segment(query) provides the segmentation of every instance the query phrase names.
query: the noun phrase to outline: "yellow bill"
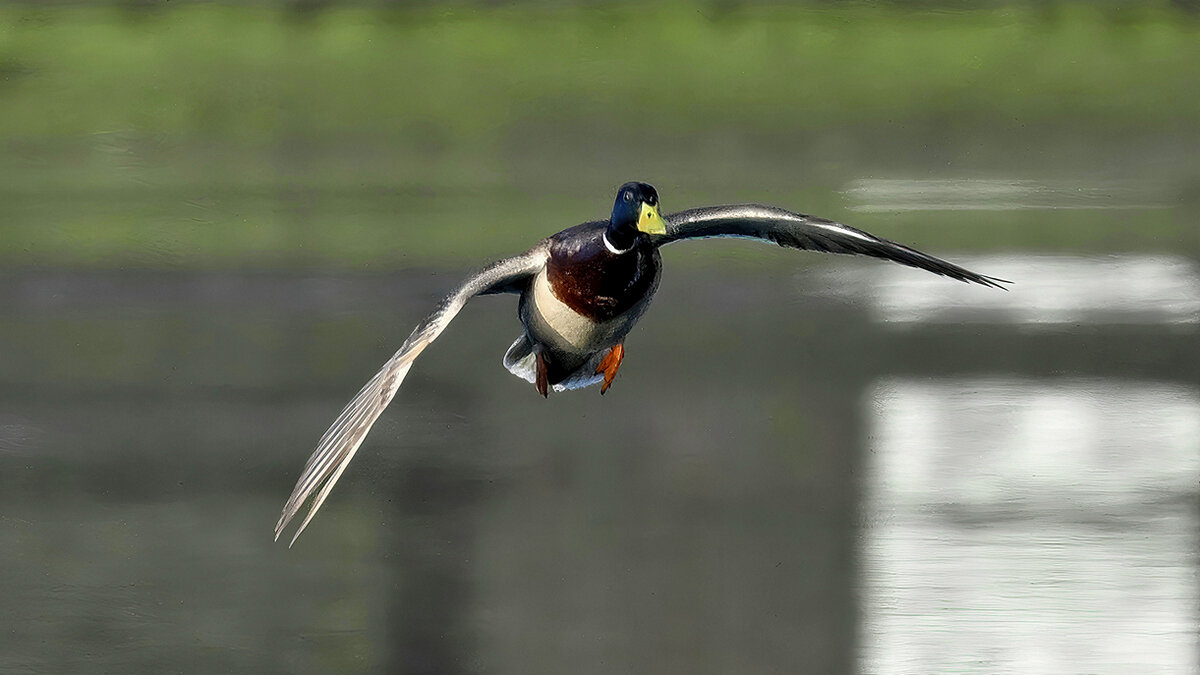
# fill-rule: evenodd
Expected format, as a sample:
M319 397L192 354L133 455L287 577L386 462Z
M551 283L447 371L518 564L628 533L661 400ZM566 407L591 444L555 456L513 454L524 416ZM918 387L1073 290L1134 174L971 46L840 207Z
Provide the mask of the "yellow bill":
M640 207L640 211L637 226L639 230L646 233L659 235L666 234L666 225L660 214L656 205L651 205L643 202Z

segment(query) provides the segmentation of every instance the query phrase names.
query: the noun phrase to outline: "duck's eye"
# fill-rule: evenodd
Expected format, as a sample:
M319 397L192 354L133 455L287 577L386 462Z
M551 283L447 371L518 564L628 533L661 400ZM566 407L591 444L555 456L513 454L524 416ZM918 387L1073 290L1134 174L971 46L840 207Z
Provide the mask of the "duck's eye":
M632 193L628 191L624 193L623 198L626 201L632 201L633 197Z

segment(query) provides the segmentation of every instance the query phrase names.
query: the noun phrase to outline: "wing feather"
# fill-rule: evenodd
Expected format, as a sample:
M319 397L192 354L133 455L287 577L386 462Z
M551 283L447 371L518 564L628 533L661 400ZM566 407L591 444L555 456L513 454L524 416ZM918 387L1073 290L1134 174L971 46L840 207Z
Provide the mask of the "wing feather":
M911 248L834 221L792 212L780 208L755 204L704 207L684 211L664 216L668 232L655 240L659 246L685 239L720 237L748 238L777 244L786 247L832 253L865 255L889 260L961 281L1002 289L1009 281L979 274Z
M314 497L307 514L295 532L288 546L292 545L317 512L351 460L374 423L393 398L415 360L426 347L436 339L471 298L477 295L520 292L544 265L548 253L542 245L521 255L497 262L469 278L455 291L442 300L434 311L419 324L400 348L366 384L342 411L319 441L316 449L306 463L275 527L276 540L309 499Z

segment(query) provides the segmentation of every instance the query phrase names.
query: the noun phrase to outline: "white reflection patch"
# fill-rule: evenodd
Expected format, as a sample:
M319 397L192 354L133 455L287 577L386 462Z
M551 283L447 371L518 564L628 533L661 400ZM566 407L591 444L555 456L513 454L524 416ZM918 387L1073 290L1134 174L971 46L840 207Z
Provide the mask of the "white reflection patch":
M1065 673L1196 672L1198 611L1197 496L1200 477L1200 397L1194 389L1161 384L1103 380L1069 382L958 380L935 382L902 380L880 383L866 401L873 431L868 459L862 550L860 670L865 673Z
M1047 256L950 256L946 258L972 271L1014 281L1006 292L950 280L929 273L893 264L858 265L825 270L819 286L828 288L828 294L867 302L877 320L894 323L950 323L977 322L1057 325L1079 323L1128 324L1200 324L1200 275L1188 259L1169 256L1132 255L1091 258Z
M956 211L1054 209L1125 209L1134 210L1168 208L1173 204L1152 186L1129 183L1086 184L1068 183L1049 183L1020 179L861 179L852 182L843 192L852 201L850 209L863 212L900 211Z

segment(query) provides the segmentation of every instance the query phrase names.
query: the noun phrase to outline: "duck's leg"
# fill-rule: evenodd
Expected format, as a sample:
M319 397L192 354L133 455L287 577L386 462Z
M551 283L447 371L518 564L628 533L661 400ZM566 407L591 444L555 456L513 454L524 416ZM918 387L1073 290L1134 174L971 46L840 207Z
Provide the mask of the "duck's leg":
M597 368L596 373L604 373L604 378L601 390L602 396L611 385L615 377L623 359L623 344L617 344L612 347L602 360Z
M544 398L548 398L548 379L547 364L544 355L541 350L536 350L536 370L535 385L537 390Z

